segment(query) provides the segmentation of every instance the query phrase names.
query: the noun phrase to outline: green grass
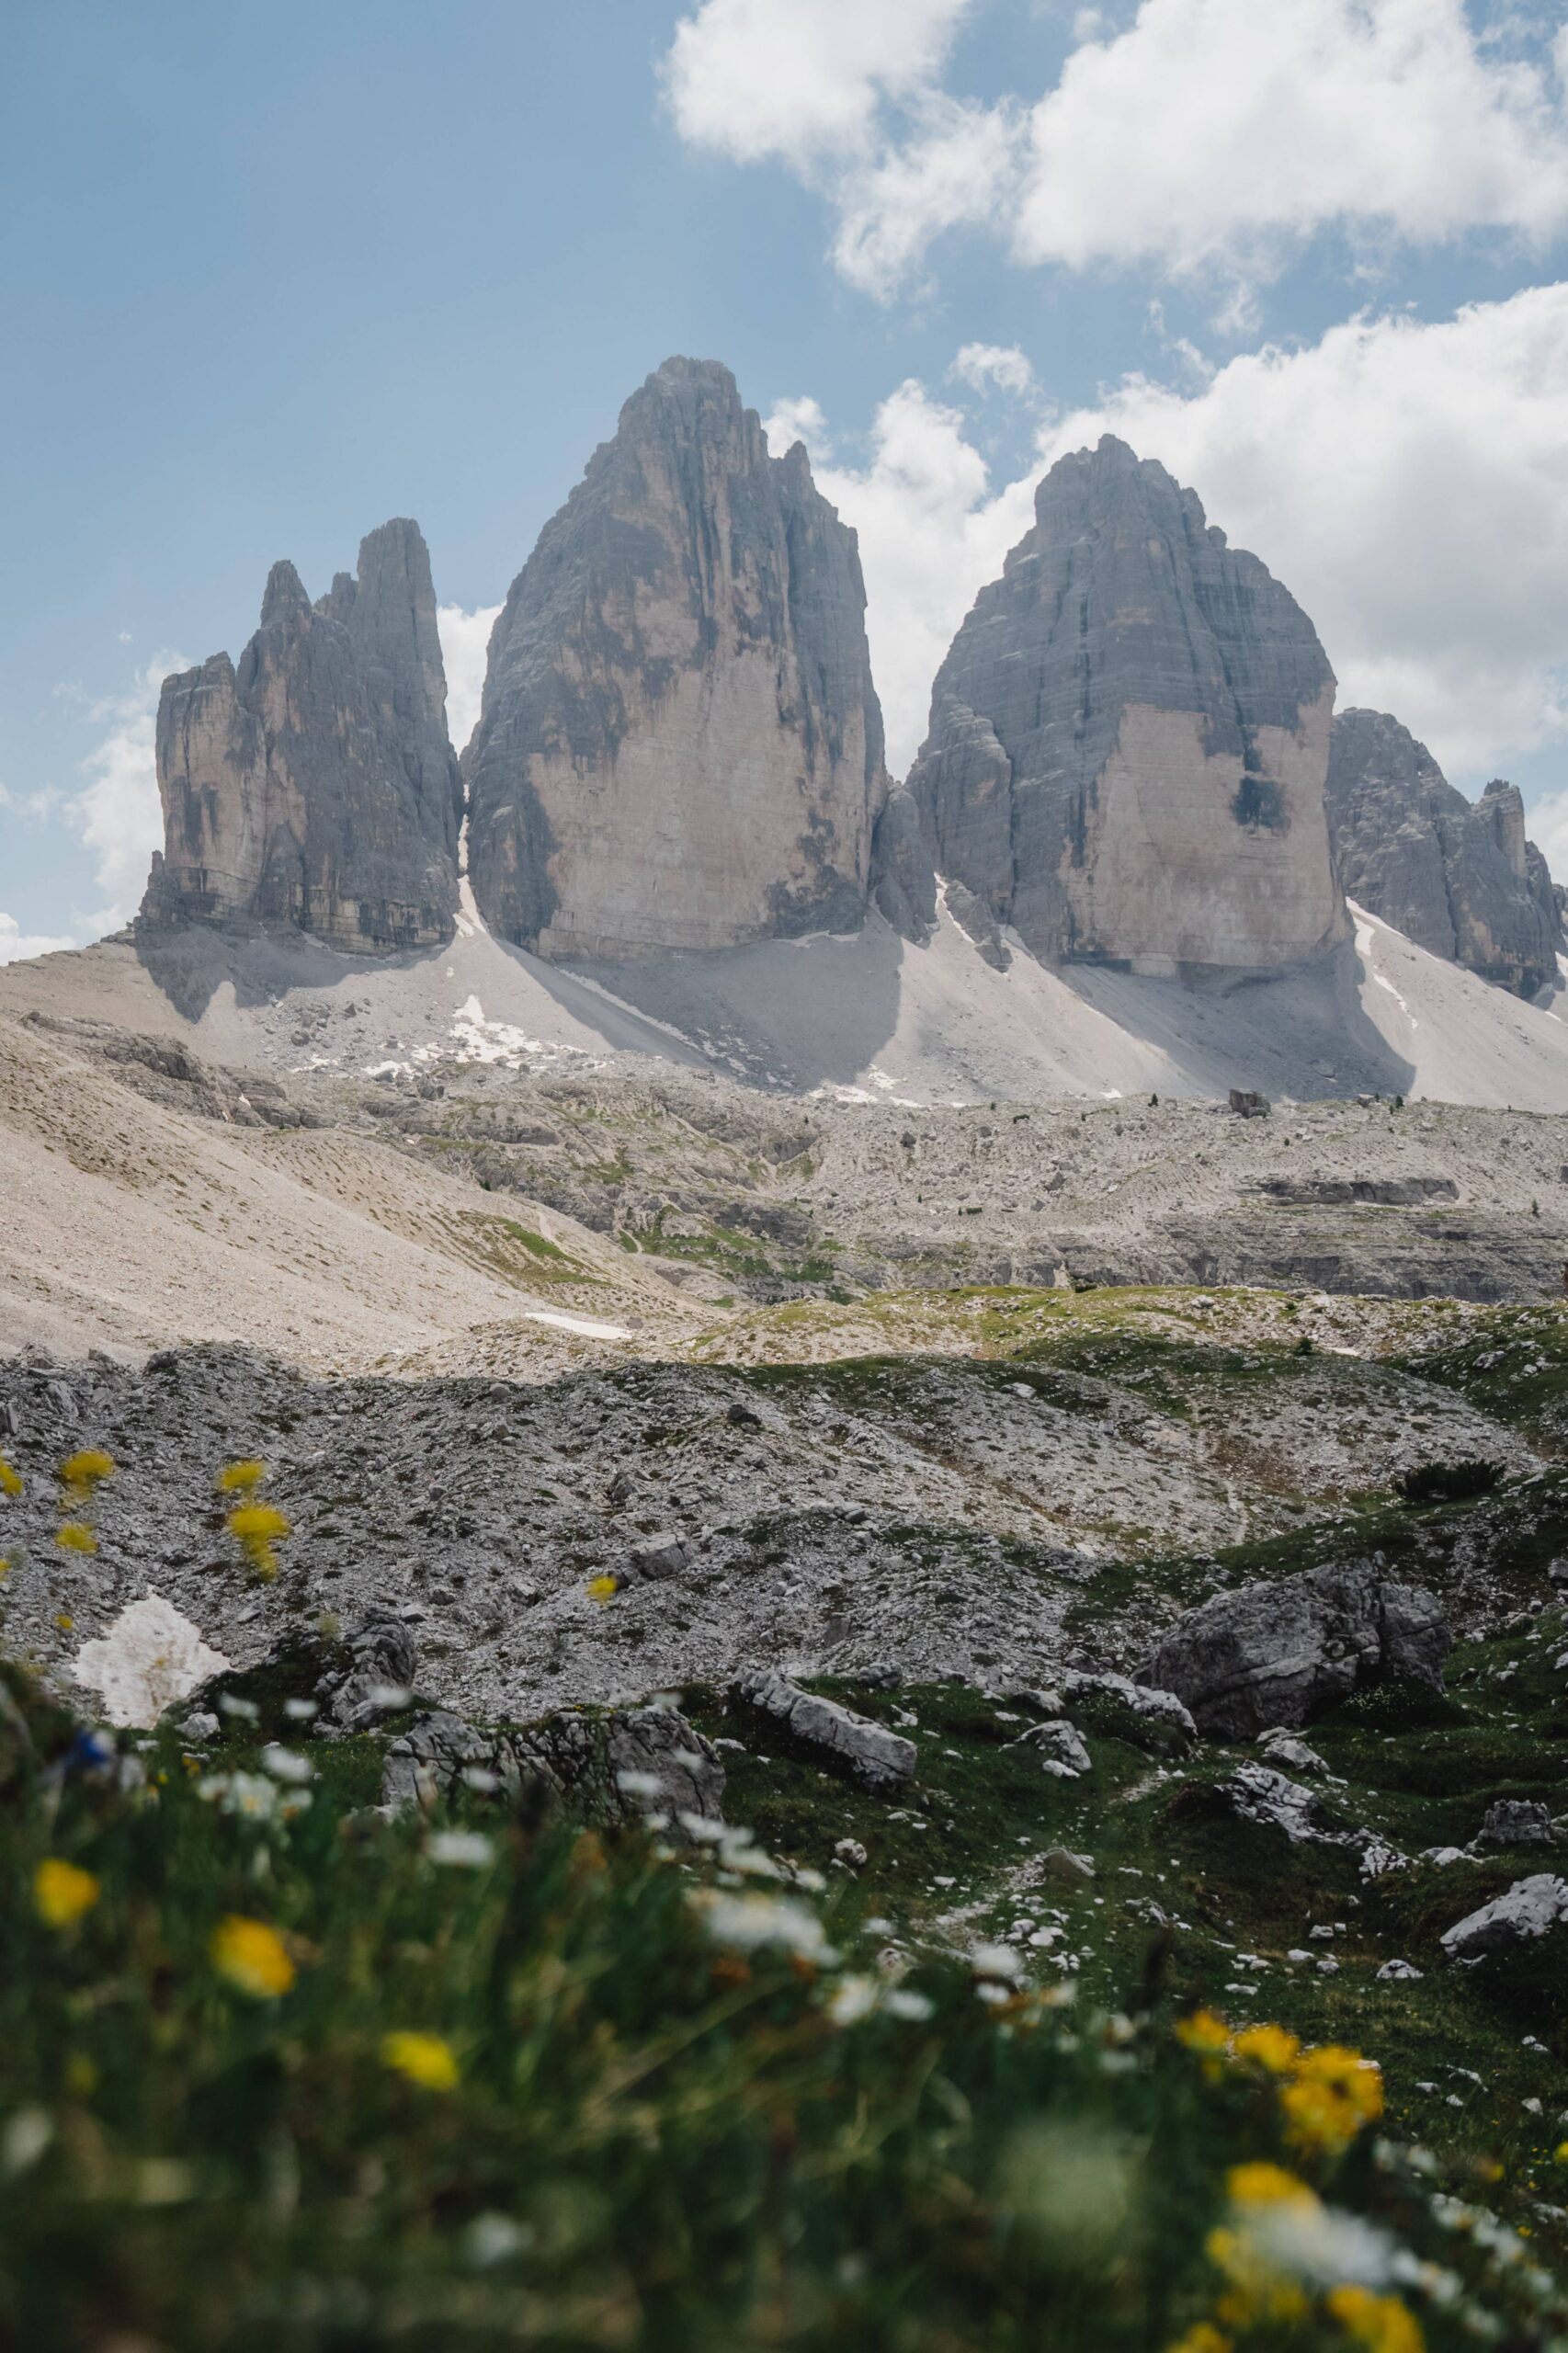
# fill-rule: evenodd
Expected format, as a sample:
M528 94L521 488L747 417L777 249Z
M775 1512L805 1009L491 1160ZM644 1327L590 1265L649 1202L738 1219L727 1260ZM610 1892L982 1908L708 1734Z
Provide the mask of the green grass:
M722 1857L468 1799L494 1849L477 1870L433 1860L430 1823L364 1811L374 1746L323 1749L311 1806L290 1823L235 1820L208 1803L170 1735L146 1745L143 1789L59 1768L73 1727L13 1673L33 1749L0 1731L0 2341L57 2353L356 2353L382 2346L938 2353L1142 2353L1212 2312L1221 2285L1203 2245L1224 2209L1226 2167L1253 2157L1286 2162L1381 2234L1456 2275L1448 2307L1413 2292L1433 2353L1474 2343L1472 2310L1519 2345L1546 2345L1568 2314L1519 2242L1443 2227L1437 2189L1539 2222L1526 2173L1542 2155L1491 2120L1517 2080L1543 2086L1557 2062L1522 2052L1471 1985L1375 1986L1363 1968L1272 1985L1267 2003L1238 2003L1209 1946L1229 1905L1285 1923L1306 1895L1290 1858L1243 1871L1187 1793L1131 1744L1096 1734L1089 1782L1050 1781L984 1696L954 1684L849 1697L870 1711L917 1715L921 1776L902 1805L869 1797L799 1761L732 1751L727 1814L806 1873L793 1886L736 1874ZM1343 2154L1291 2148L1270 2078L1183 2050L1173 2025L1201 1996L1234 2018L1274 2007L1315 2039L1350 2037L1388 2063L1392 2114L1420 2126L1428 2158L1363 2131ZM1073 2000L1046 1966L1042 1991L978 1987L964 1953L1018 1908L1006 1882L1018 1839L1092 1847L1094 1885L1051 1895L1081 1957ZM236 1991L213 1964L212 1929L231 1914L262 1921L285 1941L294 1982L273 2000ZM815 1955L714 1935L701 1905L711 1895L783 1902L830 1941ZM1429 2040L1487 2077L1485 2112L1426 2114L1403 2077ZM33 1871L51 1854L94 1873L99 1900L74 1927L49 1927L33 1909ZM387 2064L383 2038L405 2030L442 2037L460 2070L455 2088L424 2089ZM1291 2332L1233 2331L1237 2345L1330 2350L1348 2341L1314 2299ZM863 1880L827 1866L843 1835L871 1849ZM291 1683L283 1670L254 1690L267 1731ZM692 1693L691 1711L718 1731L728 1722L717 1694ZM1180 1936L1153 1920L1148 1897L1191 1923Z

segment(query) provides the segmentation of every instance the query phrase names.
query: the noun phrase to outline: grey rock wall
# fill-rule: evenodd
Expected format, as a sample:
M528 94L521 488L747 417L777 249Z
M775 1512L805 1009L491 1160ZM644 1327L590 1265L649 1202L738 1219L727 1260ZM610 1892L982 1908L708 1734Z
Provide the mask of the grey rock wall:
M1335 679L1309 620L1256 557L1230 548L1192 492L1110 437L1055 465L1036 492L1036 523L968 616L936 680L928 737L908 780L938 871L981 899L1041 958L1110 960L1158 973L1193 965L1267 970L1321 955L1347 935L1348 922L1332 867L1323 799Z
M416 524L399 520L383 526L362 541L358 575L342 574L314 607L291 563L273 566L258 628L235 666L225 653L165 681L157 722L157 767L165 833L141 915L147 926L244 921L301 927L350 952L382 952L450 938L458 897L457 858L461 784L445 726L445 688L428 555Z
M1356 708L1339 714L1333 723L1327 791L1330 822L1341 879L1350 897L1423 947L1526 997L1556 977L1556 960L1564 944L1562 913L1543 856L1526 837L1523 802L1516 787L1494 779L1475 804L1449 784L1426 745L1389 714Z
M478 906L494 931L551 957L628 958L858 926L867 905L872 831L886 794L882 729L864 631L865 597L855 536L814 489L803 446L776 460L728 370L713 362L669 359L625 404L615 438L600 448L515 583L492 638L482 717L464 759L471 802L470 866Z

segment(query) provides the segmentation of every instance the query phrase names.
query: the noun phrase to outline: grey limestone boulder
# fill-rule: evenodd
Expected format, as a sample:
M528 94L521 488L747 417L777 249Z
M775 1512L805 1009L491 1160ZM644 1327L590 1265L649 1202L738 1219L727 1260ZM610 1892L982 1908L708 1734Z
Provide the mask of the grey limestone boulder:
M347 1733L371 1729L388 1711L406 1705L418 1671L418 1650L411 1629L392 1612L371 1608L347 1637L350 1661L347 1667L324 1678L315 1694L323 1708L322 1728Z
M1538 1802L1503 1800L1494 1803L1487 1811L1474 1843L1480 1848L1493 1849L1523 1845L1551 1845L1557 1836L1547 1805Z
M1450 1959L1471 1962L1493 1953L1536 1944L1550 1935L1568 1944L1568 1880L1542 1872L1517 1881L1501 1896L1462 1918L1441 1935L1440 1942Z
M1319 1710L1380 1676L1403 1676L1437 1686L1451 1638L1434 1595L1386 1580L1371 1562L1316 1570L1216 1595L1176 1621L1138 1672L1138 1681L1176 1693L1204 1733L1243 1740L1272 1728L1297 1729Z
M831 1700L807 1692L775 1670L761 1669L738 1676L730 1687L730 1701L741 1713L761 1722L793 1749L879 1791L896 1790L914 1779L918 1756L914 1742Z
M566 1710L517 1731L485 1727L438 1711L422 1716L389 1748L383 1773L382 1803L395 1808L431 1803L462 1785L517 1793L530 1784L599 1821L631 1822L653 1817L670 1829L722 1821L725 1775L715 1747L675 1709L649 1706L598 1714Z

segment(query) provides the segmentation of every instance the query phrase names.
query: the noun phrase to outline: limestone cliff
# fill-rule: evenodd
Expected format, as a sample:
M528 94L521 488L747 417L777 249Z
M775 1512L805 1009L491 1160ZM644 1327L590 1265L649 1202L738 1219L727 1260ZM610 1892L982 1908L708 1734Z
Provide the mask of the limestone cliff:
M938 870L979 898L1040 958L1119 961L1154 973L1195 966L1265 970L1319 956L1347 935L1347 917L1332 867L1323 797L1335 679L1309 620L1256 557L1229 547L1191 491L1111 438L1057 463L1036 491L1036 523L968 616L936 680L928 738L908 780Z
M165 681L157 722L157 771L166 834L142 911L144 925L246 921L295 926L360 954L431 944L453 936L461 782L445 724L445 689L428 556L416 525L401 519L383 526L362 541L358 575L339 574L328 595L312 606L291 563L273 566L258 628L235 667L225 654Z
M855 537L814 488L803 446L776 460L728 370L712 362L670 359L625 404L615 438L600 448L515 583L492 638L482 716L464 760L470 797L470 870L479 908L494 931L551 957L633 959L664 950L719 949L772 936L854 927L865 915L872 831L886 791L882 729L864 633L864 590Z
M1463 965L1520 995L1530 996L1557 973L1556 959L1564 945L1562 912L1543 856L1526 837L1523 802L1516 787L1494 779L1475 804L1449 783L1426 747L1389 714L1355 708L1334 721L1327 786L1329 817L1342 881L1350 897L1432 952Z

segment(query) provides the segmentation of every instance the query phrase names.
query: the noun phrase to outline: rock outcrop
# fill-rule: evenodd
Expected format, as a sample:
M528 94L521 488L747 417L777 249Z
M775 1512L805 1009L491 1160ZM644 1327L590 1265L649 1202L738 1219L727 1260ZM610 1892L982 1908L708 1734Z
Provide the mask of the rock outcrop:
M775 1670L760 1669L737 1677L729 1691L731 1708L791 1749L877 1791L899 1789L914 1778L918 1754L913 1742L830 1699L806 1691Z
M768 937L858 926L866 909L873 829L886 794L881 716L870 675L857 540L814 487L803 445L774 460L756 414L743 408L733 376L717 363L669 359L624 406L615 438L600 448L515 583L493 634L481 721L464 758L471 799L470 868L478 905L494 931L551 958L635 959L665 950L721 949Z
M461 779L446 732L444 680L428 554L416 524L398 519L362 541L357 576L341 574L313 607L291 563L272 567L258 629L235 666L225 653L165 681L157 722L157 768L165 832L141 915L148 926L241 921L299 927L353 953L380 952L437 943L453 936Z
M1523 802L1516 786L1494 779L1475 804L1448 782L1427 748L1389 714L1352 708L1333 722L1327 784L1328 813L1340 877L1349 897L1424 948L1526 997L1555 979L1564 937L1562 909L1543 856L1526 837Z
M928 737L908 781L938 871L974 893L1041 959L1109 961L1160 973L1193 966L1266 971L1322 955L1348 934L1348 921L1331 860L1323 798L1335 680L1310 620L1256 556L1230 549L1191 491L1111 438L1057 463L1036 491L1036 523L973 606L936 679Z
M1273 1728L1297 1729L1318 1709L1350 1694L1359 1684L1387 1674L1438 1685L1451 1638L1433 1594L1384 1580L1372 1563L1310 1571L1278 1581L1220 1593L1180 1618L1163 1637L1137 1679L1180 1698L1201 1731L1227 1738L1248 1738Z

